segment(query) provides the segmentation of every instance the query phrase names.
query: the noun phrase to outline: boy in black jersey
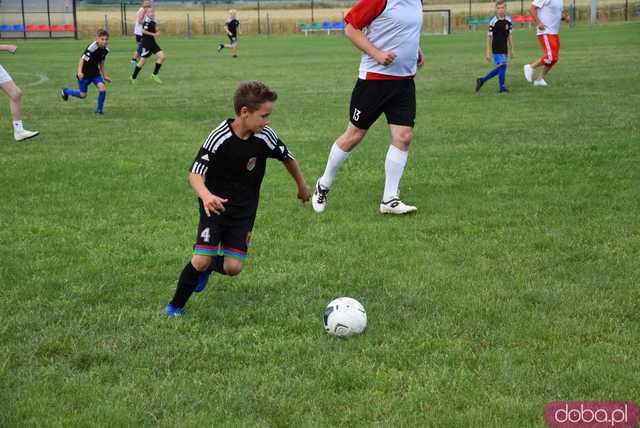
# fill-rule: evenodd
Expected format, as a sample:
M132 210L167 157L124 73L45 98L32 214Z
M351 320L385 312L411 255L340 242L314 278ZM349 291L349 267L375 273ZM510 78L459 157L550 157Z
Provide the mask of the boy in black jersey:
M82 99L86 98L89 85L93 84L99 89L99 94L97 103L96 114L103 114L103 110L106 97L106 87L104 82L111 82L111 80L106 74L104 70L104 63L109 52L107 47L109 39L109 33L103 29L98 29L96 36L96 40L88 46L86 48L83 55L80 59L77 70L77 75L79 90L75 90L68 88L62 88L61 98L66 102L69 96L77 97Z
M488 35L486 41L486 58L489 63L493 62L498 66L483 77L476 79L476 92L480 90L484 83L497 75L499 76L499 93L508 92L505 84L508 56L513 58L515 51L511 35L512 31L512 22L510 17L506 15L506 4L505 0L498 0L496 4L496 15L490 20Z
M225 275L237 275L243 270L258 205L260 188L265 171L267 158L280 159L297 184L297 197L303 202L308 201L311 195L298 164L286 146L268 125L277 94L260 82L248 81L240 84L234 94L235 119L226 119L210 133L199 150L190 169L189 181L198 197L200 220L191 261L187 263L180 276L174 297L165 307L166 314L171 318L184 315L184 307L192 293L202 291L206 285L209 273L213 271Z
M156 55L155 69L150 77L157 83L163 83L158 76L160 69L166 57L164 53L157 43L155 39L160 33L155 20L155 12L153 8L149 8L144 19L142 30L142 48L139 61L135 67L132 75L129 79L131 83L135 83L139 73L144 66L147 60L152 54Z
M236 17L236 11L232 9L229 12L229 18L225 22L224 28L230 41L230 44L218 44L218 53L224 48L230 48L232 51L232 57L237 57L237 42L238 28L240 24Z

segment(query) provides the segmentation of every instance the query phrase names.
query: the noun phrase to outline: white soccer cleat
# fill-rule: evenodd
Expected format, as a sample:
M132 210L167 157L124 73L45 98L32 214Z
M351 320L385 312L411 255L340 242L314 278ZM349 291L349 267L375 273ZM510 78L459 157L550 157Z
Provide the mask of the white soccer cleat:
M399 215L411 213L417 211L417 207L404 204L399 198L394 198L387 201L382 201L380 205L380 213L385 214L394 214Z
M527 64L525 65L524 66L524 75L526 80L530 83L534 82L533 81L533 77L534 71L533 67L530 66L532 65Z
M544 87L548 86L547 82L543 79L538 79L533 82L534 86L539 86Z
M39 131L35 131L24 130L20 131L14 131L14 137L16 141L22 141L27 140L36 136L39 135Z
M324 211L326 207L327 197L328 193L330 189L325 187L320 184L319 179L316 183L314 192L312 196L312 206L314 210L318 213L320 213Z

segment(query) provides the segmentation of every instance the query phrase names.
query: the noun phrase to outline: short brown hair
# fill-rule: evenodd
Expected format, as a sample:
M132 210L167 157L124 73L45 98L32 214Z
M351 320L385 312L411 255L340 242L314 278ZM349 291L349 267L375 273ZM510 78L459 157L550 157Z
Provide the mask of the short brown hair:
M96 35L96 37L100 37L104 36L109 37L109 32L107 30L103 29L98 29Z
M499 6L503 5L503 3L506 7L506 0L497 0L496 3L496 7Z
M234 105L235 113L239 114L242 107L246 107L251 112L257 111L261 105L267 102L275 102L278 97L277 93L273 91L263 83L258 81L242 81L234 92Z

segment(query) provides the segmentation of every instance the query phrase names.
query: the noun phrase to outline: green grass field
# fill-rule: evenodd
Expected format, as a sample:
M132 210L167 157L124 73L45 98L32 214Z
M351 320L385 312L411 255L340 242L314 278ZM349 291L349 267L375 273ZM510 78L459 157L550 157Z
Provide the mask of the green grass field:
M331 143L345 128L359 55L346 39L339 37L243 37L238 60L214 52L219 38L159 39L169 58L161 71L162 87L149 80L150 65L135 88L127 84L133 40L113 39L106 69L112 77L104 117L94 117L96 90L85 100L60 101L58 89L74 84L74 69L87 41L20 41L17 56L1 55L0 61L24 90L25 126L42 131L40 138L24 143L13 142L6 96L0 98L0 314L0 427L232 426L543 427L543 406L553 400L640 400L639 315L640 289L640 24L564 29L560 61L543 89L525 83L521 66L541 53L532 32L515 32L517 54L508 71L510 94L498 95L495 80L474 94L475 78L486 73L483 31L423 39L428 64L417 77L418 113L413 146L402 184L403 199L420 207L417 215L395 219L378 215L388 134L381 118L337 177L326 213L318 215L295 199L295 185L279 162L271 161L265 178L249 262L240 277L213 277L206 292L191 299L185 319L167 320L162 311L191 250L197 221L195 199L187 183L187 169L208 131L232 113L231 94L240 79L262 79L280 93L272 124L297 157L311 186L322 171ZM322 327L323 306L341 294L356 297L368 308L369 326L364 335L344 341L327 336Z

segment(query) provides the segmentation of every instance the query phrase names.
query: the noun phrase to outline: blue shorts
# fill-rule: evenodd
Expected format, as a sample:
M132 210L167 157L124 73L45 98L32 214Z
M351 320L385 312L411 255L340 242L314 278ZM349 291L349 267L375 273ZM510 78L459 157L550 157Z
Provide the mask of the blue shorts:
M104 78L100 75L92 78L85 78L81 80L79 78L78 82L79 88L81 93L87 93L89 85L93 83L95 85L99 84L100 83L104 83Z
M493 54L493 60L496 65L508 64L508 55L506 54Z

